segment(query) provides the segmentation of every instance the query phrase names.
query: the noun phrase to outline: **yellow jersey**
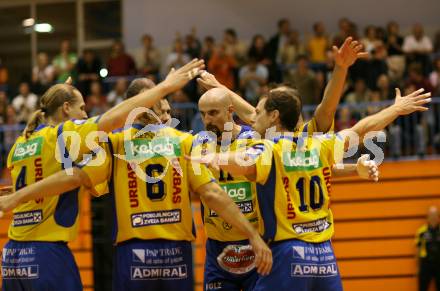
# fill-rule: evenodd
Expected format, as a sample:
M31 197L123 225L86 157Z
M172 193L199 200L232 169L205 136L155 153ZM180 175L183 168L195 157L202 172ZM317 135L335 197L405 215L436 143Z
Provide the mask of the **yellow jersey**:
M85 120L71 120L53 127L44 125L39 125L28 139L21 135L12 147L8 156L7 165L10 170L13 185L16 191L26 186L36 182L66 168L72 167L75 162L83 158L83 154L91 150L87 148L85 142L90 133L97 131L97 123L99 116ZM18 241L70 241L76 238L78 226L79 198L80 188L59 195L42 199L29 201L21 204L13 210L13 218L8 233L9 238ZM72 139L66 137L67 133L75 135L80 141L74 142L78 145L77 158L73 155L71 147ZM62 133L64 138L58 138Z
M223 189L237 205L249 222L257 228L258 224L256 193L256 183L247 179L245 176L233 176L229 173L223 170L217 171L210 169L213 175ZM202 132L194 137L192 154L196 156L201 156L207 151L220 153L219 152L244 150L251 140L253 132L249 126L242 126L241 130L237 138L232 141L219 145L216 137L212 137ZM248 239L245 236L219 216L211 209L204 205L202 200L202 216L207 237L220 241L236 241Z
M156 239L181 240L192 241L195 237L195 232L190 201L190 190L194 191L201 186L215 180L205 165L200 165L200 172L196 171L184 157L190 154L192 143L192 135L167 127L162 127L154 133L150 132L144 133L140 132L142 126L136 124L129 128L110 134L108 143L103 145L107 157L102 165L98 166L85 165L82 169L87 173L91 180L93 185L99 185L108 180L110 193L114 197L115 215L114 243L118 243L136 238L145 240Z
M301 138L294 136L285 136L273 141L265 141L254 144L249 150L248 154L256 160L256 176L259 210L259 215L263 218L260 222L260 232L267 241L278 241L290 239L298 239L310 242L322 242L331 238L334 232L333 223L333 217L330 207L330 189L331 166L341 160L343 152L343 141L339 136L332 134L317 136Z

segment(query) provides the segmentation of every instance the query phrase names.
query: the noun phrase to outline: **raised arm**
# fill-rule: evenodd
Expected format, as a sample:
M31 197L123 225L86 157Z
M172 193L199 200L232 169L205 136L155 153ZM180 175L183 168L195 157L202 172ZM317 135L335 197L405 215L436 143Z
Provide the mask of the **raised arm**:
M45 197L54 196L70 191L82 186L92 190L92 185L90 180L86 173L84 173L81 169L74 167L73 170L73 175L69 174L65 171L60 171L35 183L29 185L9 195L1 196L0 199L0 211L1 213L10 211L20 204L32 200L37 200Z
M401 96L400 90L396 87L396 96L394 104L373 115L367 117L361 120L350 129L344 130L339 133L343 138L349 137L353 131L359 138L359 142L362 143L364 136L369 132L382 130L394 121L398 117L402 115L408 115L414 112L419 111L423 112L428 110L428 108L423 106L431 101L431 93L422 94L425 90L422 88L406 96ZM346 149L348 146L347 139L346 141Z
M248 238L253 250L255 254L255 263L258 273L265 275L269 274L272 266L272 255L270 250L264 242L256 229L252 226L241 212L238 207L233 201L222 189L217 183L212 182L199 187L196 192L207 206L214 211L228 223L236 228Z
M177 70L171 70L165 80L153 88L145 91L117 105L102 115L98 122L98 129L107 132L123 127L127 117L134 108L143 107L151 108L159 100L169 94L185 86L190 80L199 75L204 66L204 61L195 59Z
M363 179L376 181L377 182L379 178L379 172L377 164L373 161L369 159L369 155L362 155L358 160L356 164L347 164L333 165L332 170L332 177L347 177L358 176Z
M339 103L344 87L348 69L359 58L363 58L368 57L368 53L364 52L361 52L363 46L357 41L353 41L352 37L348 37L339 49L335 46L332 47L335 61L335 67L333 71L332 76L325 89L323 98L321 102L317 107L314 114L318 131L321 132L328 132L330 129L334 119L337 107Z

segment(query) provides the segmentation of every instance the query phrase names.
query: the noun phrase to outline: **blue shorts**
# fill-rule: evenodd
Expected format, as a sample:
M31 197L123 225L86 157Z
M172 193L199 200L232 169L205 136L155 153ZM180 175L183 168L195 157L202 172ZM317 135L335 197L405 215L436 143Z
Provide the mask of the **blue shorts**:
M3 290L19 291L24 290L40 291L53 290L74 291L83 290L79 272L73 256L66 243L60 242L20 242L11 240L6 243L3 249L2 264L2 282Z
M273 257L273 265L271 273L267 276L259 276L254 290L299 291L342 291L342 284L332 246L330 241L319 243L310 243L298 240L286 240L288 241L275 242L270 245Z
M232 255L238 253L225 252L226 256L220 256L225 249L227 247L232 250L237 247L250 245L247 240L234 242L222 242L210 239L208 239L206 243L206 255L204 277L204 290L234 290L238 291L243 290L252 290L258 277L255 267L248 271L244 266L249 266L251 261L253 266L254 256L252 251L251 256L245 255L250 253L242 251L240 256L232 257ZM238 261L242 261L245 260L244 264L237 263ZM227 264L234 261L235 265ZM219 256L223 259L218 260Z
M191 242L187 241L174 241L159 239L155 240L132 240L118 244L116 247L115 256L113 267L113 291L119 291L152 290L193 290L194 286Z

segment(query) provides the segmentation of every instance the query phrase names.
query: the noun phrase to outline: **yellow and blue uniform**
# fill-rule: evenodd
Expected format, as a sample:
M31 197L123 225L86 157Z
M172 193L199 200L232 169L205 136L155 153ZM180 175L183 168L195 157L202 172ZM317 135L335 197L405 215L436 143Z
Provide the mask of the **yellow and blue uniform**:
M330 207L329 181L331 174L331 166L342 158L344 142L339 136L332 134L300 138L296 136L284 136L271 142L267 141L255 144L248 152L249 156L255 158L256 164L256 176L260 222L260 231L264 239L269 242L272 250L274 264L270 275L258 279L255 290L266 290L276 286L278 290L341 290L342 288L334 254L330 241L333 234L333 217Z
M41 290L42 286L49 289L80 290L82 286L78 270L73 257L66 243L74 239L78 233L79 196L86 192L79 188L60 195L22 203L13 210L13 219L9 228L8 235L10 240L4 247L2 265L3 289L8 290ZM13 186L17 190L34 183L59 171L73 166L76 161L83 158L83 154L89 152L84 142L90 133L97 131L98 116L87 120L75 120L67 121L56 126L39 125L29 138L22 136L18 138L10 151L7 163L10 170ZM79 140L74 143L79 146L76 151L77 157L73 156L72 139L65 136L76 136Z
M195 232L190 201L190 191L194 191L204 184L214 181L213 176L205 166L201 166L199 174L183 156L190 155L192 144L192 136L169 127L156 128L155 132L139 133L142 126L136 125L132 127L110 134L108 143L104 145L107 157L101 166L91 166L87 165L82 168L96 186L108 180L110 192L114 199L115 217L114 241L116 245L113 284L115 290L145 290L145 288L153 290L193 290L193 281L191 241L195 238Z
M202 203L202 216L206 234L208 238L206 244L206 255L204 275L204 290L250 290L254 285L257 278L257 274L254 267L254 255L248 256L247 253L249 242L244 235L234 228L220 217L212 210ZM250 223L257 228L258 224L256 193L256 183L247 179L245 176L234 176L222 170L218 171L211 169L212 173L224 190L237 205ZM202 132L194 137L192 154L196 156L202 155L208 152L236 151L245 150L250 143L253 136L253 132L249 126L242 126L241 130L236 139L220 144L217 141L217 137L211 136L206 132Z

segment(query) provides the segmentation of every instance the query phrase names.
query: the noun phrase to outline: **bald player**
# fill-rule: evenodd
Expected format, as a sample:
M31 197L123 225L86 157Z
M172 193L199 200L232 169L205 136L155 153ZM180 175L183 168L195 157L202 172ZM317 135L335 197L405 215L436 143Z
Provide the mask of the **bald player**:
M254 255L249 246L248 240L239 231L224 220L202 202L202 216L207 237L206 248L206 256L204 276L204 290L251 290L256 282L257 276L254 266ZM193 143L193 155L205 154L207 152L220 152L228 150L236 150L240 147L245 147L251 139L253 132L249 126L236 124L233 119L233 107L229 92L222 88L213 88L202 95L198 104L206 132L201 132L195 136ZM221 186L238 206L247 219L253 226L257 228L256 197L256 184L247 180L244 176L237 175L233 176L224 171L210 170Z

